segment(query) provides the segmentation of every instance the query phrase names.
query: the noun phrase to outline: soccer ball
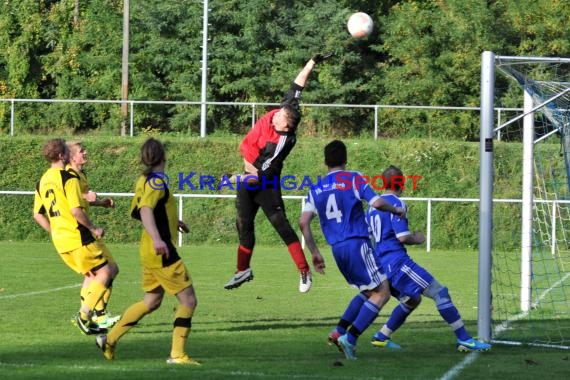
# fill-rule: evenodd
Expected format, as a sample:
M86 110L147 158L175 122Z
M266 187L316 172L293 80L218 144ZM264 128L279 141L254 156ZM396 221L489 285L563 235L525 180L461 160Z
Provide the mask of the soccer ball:
M358 12L352 14L349 19L347 24L348 30L351 35L356 38L362 38L368 36L372 32L373 28L373 21L371 17L367 14L363 12Z

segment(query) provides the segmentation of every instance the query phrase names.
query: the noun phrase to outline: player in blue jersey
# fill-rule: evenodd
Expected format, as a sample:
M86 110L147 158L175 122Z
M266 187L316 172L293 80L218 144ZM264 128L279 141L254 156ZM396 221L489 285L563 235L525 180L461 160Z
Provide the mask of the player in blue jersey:
M457 337L457 350L462 351L490 351L491 345L472 338L466 330L459 312L451 299L447 288L436 280L426 269L415 263L407 253L405 245L422 244L425 240L424 234L420 232L410 232L408 226L408 220L387 212L379 211L372 207L368 211L366 219L372 231L375 252L380 258L381 267L385 272L391 286L393 295L400 300L400 304L395 308L385 325L372 337L372 344L376 346L398 348L399 346L390 341L391 334L402 325L407 317L419 305L422 295L434 300L438 311L443 319L447 322ZM384 184L387 190L381 195L382 199L395 207L406 208L405 203L399 198L403 190L404 177L402 171L394 166L390 166L381 174L385 180Z
M389 300L390 294L389 288L385 275L381 272L370 242L362 200L366 201L370 206L403 216L405 212L403 208L395 207L380 198L366 182L364 176L358 172L345 170L347 159L347 149L343 142L335 139L324 148L325 162L328 168L328 175L310 190L299 223L308 248L314 256L321 256L314 239L310 224L315 215L319 216L321 228L328 243L332 248L333 256L339 269L349 284L357 288L360 292L351 301L341 318L338 325L329 336L329 341L337 345L348 359L356 359L355 350L357 339L374 320L385 303Z

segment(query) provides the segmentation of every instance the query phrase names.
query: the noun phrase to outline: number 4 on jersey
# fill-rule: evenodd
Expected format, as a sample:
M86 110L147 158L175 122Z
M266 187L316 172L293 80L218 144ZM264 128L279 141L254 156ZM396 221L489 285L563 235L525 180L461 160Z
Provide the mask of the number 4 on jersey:
M337 205L336 198L334 194L330 194L327 200L326 211L326 215L327 219L335 219L337 223L341 223L342 216L342 212L339 209Z

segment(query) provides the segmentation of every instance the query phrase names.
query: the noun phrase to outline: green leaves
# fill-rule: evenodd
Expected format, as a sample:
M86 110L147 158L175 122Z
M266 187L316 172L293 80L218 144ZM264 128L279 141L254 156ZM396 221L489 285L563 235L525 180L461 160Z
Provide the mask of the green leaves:
M483 51L491 50L503 55L570 56L570 32L566 26L570 5L567 1L518 1L484 2L478 0L340 1L326 0L308 1L225 0L209 2L207 101L277 103L299 70L317 52L331 51L336 54L313 71L303 94L304 103L384 105L477 106L479 102L480 56ZM71 0L51 1L21 0L0 2L0 86L0 97L60 99L121 99L121 71L123 2L119 0ZM168 0L130 1L129 99L138 100L176 100L197 101L201 100L203 3ZM45 128L79 131L89 129L118 130L119 106L18 104L16 121L18 130ZM478 134L478 119L475 113L458 116L448 112L387 112L380 119L380 134L384 136L440 137L473 140ZM370 130L374 124L374 115L369 109L306 109L301 131L321 132L333 130L335 134L350 135ZM135 118L136 129L151 127L167 132L199 131L200 109L192 106L150 105L136 107ZM250 127L251 107L208 106L208 132L219 131L242 134ZM350 13L363 10L374 18L376 28L370 37L355 40L346 31L346 22ZM0 125L7 125L9 114L5 104L0 104ZM507 103L514 103L507 87L505 91ZM259 114L266 112L266 107L256 107Z

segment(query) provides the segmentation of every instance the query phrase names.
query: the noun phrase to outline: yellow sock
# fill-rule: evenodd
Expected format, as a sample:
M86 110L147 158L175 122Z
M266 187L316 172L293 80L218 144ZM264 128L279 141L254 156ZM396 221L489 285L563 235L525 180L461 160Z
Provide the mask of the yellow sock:
M104 293L102 301L104 305L104 308L106 308L112 293L112 286L108 287L106 292Z
M134 326L146 315L150 313L151 311L142 300L139 302L131 305L123 314L120 320L115 325L112 329L107 336L107 341L111 346L115 345L118 340Z
M80 297L81 305L83 305L87 296L88 292L88 288L86 287L82 287L80 291Z
M181 305L179 305L176 312L175 317L172 339L171 358L177 358L183 356L185 353L185 347L187 339L191 329L191 321L194 309Z
M88 288L88 292L83 304L84 306L81 311L81 318L86 320L91 316L87 314L86 309L88 309L90 313L95 310L95 306L99 301L102 297L104 292L106 291L106 287L102 284L96 280L92 280Z
M95 307L95 310L98 316L102 314L106 311L107 305L111 295L112 291L112 287L108 287L110 288L107 288L101 299L97 304Z

